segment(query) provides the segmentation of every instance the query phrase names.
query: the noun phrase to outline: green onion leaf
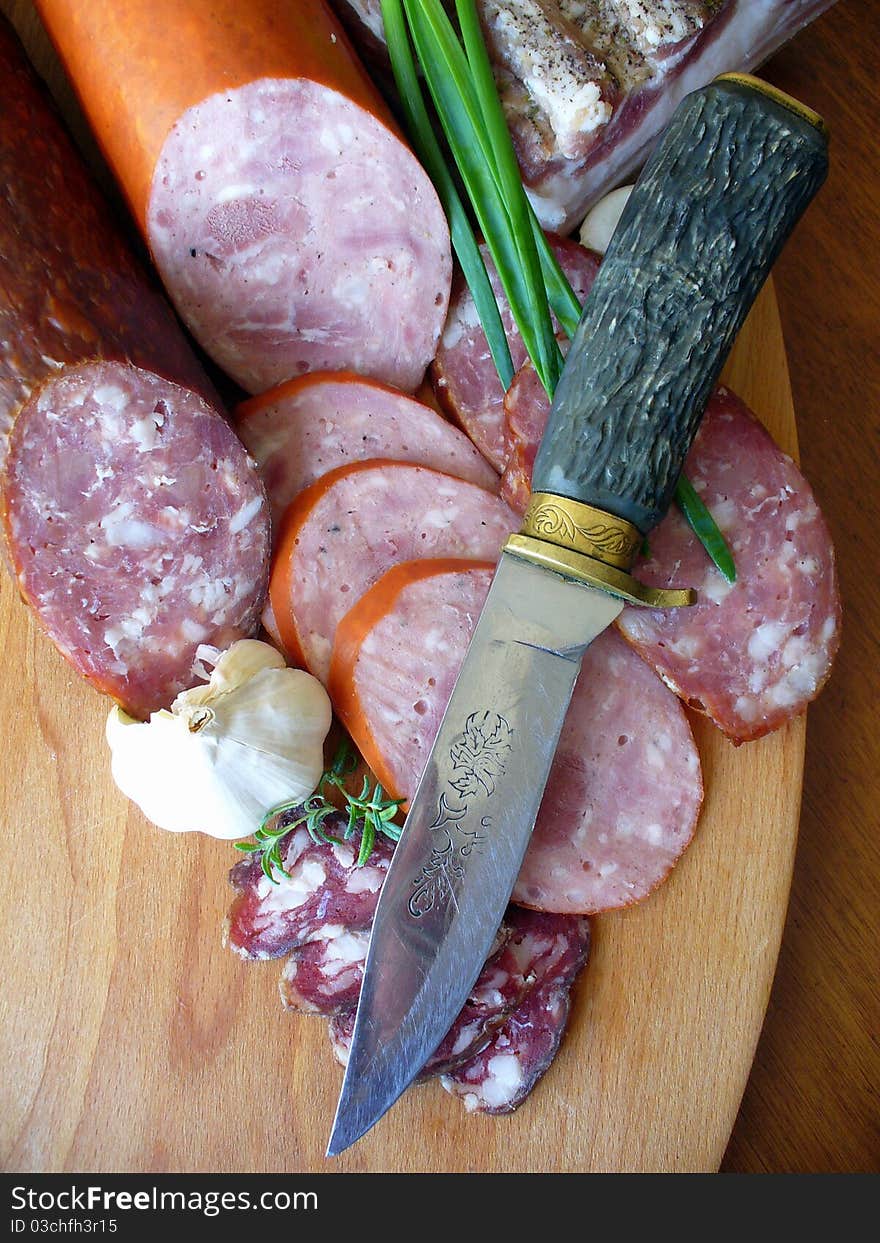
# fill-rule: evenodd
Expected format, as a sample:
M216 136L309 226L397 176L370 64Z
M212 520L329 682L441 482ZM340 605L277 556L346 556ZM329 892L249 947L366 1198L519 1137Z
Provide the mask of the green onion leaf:
M682 474L679 478L675 493L675 498L684 516L706 550L709 556L727 582L733 584L736 580L736 571L733 556L721 532L709 511L686 476Z
M386 37L393 72L411 140L435 187L448 220L453 247L472 296L488 343L489 349L504 388L509 388L514 372L508 343L489 278L465 210L434 134L422 95L400 0L382 0L382 11Z

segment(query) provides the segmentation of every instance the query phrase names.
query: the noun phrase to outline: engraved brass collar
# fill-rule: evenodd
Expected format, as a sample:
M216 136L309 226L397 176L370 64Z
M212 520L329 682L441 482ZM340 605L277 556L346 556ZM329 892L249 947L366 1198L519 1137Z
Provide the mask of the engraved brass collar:
M678 590L649 587L628 574L641 545L642 535L634 525L608 512L555 494L532 493L520 534L511 536L505 546L505 551L585 584L608 592L630 603L655 608L682 607L696 603L696 593L691 589Z

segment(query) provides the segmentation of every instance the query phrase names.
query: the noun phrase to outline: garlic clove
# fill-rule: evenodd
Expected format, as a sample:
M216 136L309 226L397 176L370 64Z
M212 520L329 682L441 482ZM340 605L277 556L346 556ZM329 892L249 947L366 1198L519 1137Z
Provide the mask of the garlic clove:
M106 735L112 753L111 770L117 785L157 826L173 831L202 831L223 839L251 836L269 809L284 801L302 801L314 791L323 771L323 747L333 712L325 689L310 673L285 667L283 658L266 644L245 639L220 656L208 684L180 693L169 711L155 712L147 723L134 720L116 706L107 718Z
M610 192L596 202L588 213L581 226L579 233L579 240L582 245L603 255L607 249L632 190L633 185L627 185Z
M229 691L245 682L260 670L268 668L281 669L286 667L286 660L277 649L259 640L244 639L236 642L225 652L212 655L217 650L203 647L198 650L205 663L213 663L214 667L206 684L180 692L170 710L175 713L177 703L200 703Z

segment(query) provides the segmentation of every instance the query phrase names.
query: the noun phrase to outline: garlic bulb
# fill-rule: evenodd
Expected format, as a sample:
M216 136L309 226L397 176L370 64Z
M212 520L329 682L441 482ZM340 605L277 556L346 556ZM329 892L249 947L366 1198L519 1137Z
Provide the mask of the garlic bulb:
M582 245L603 255L607 249L631 192L634 186L627 185L610 192L596 202L588 213L581 226L579 233L579 239Z
M170 709L153 713L148 722L137 722L117 706L108 717L105 733L112 753L111 770L116 784L156 826L173 831L201 831L220 838L242 838L253 834L268 810L286 800L302 801L313 792L323 771L323 744L331 723L331 703L321 683L304 671L287 668L282 656L266 643L242 639L220 655L207 683L178 694ZM203 660L215 659L216 653L200 649Z

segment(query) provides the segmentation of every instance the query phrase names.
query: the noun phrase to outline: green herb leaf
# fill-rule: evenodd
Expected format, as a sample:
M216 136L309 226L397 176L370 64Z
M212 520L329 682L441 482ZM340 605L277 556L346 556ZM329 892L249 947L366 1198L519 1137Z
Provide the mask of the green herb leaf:
M512 227L526 210L525 193L518 178L518 202L508 203L500 188L503 176L481 108L469 62L440 0L402 0L412 38L439 119L492 258L525 347L547 392L552 394L562 368L562 356L555 339L540 267L529 228L526 234Z

